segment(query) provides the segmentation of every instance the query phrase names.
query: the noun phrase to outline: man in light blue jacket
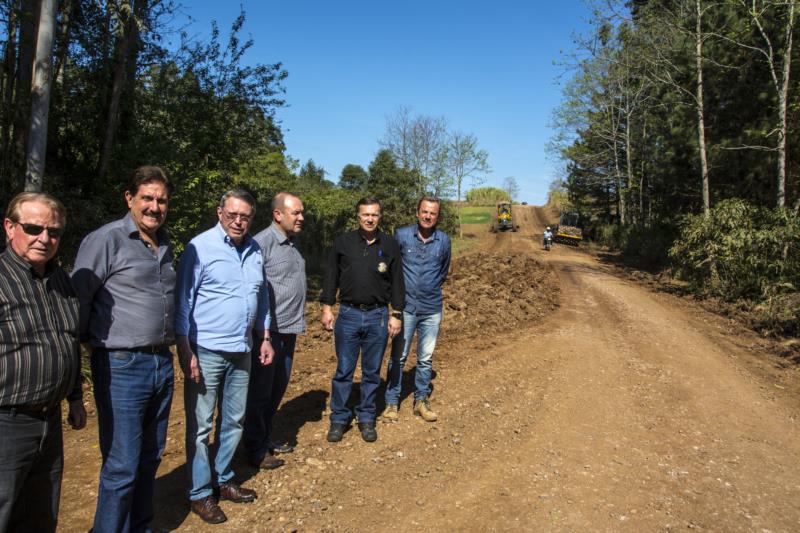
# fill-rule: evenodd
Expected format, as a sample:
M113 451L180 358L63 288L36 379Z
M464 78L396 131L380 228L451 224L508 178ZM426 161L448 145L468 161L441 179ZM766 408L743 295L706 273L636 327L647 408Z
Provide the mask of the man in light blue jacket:
M442 286L447 277L451 256L451 244L449 236L437 228L441 205L438 199L424 196L418 203L416 215L418 223L396 229L395 238L401 248L404 279L406 288L402 332L393 341L391 357L388 366L388 380L385 396L386 408L382 416L387 420L394 421L399 417L398 411L403 367L410 350L413 334L417 331L417 359L415 372L414 413L430 423L439 417L430 407L429 398L431 391L432 358L442 318Z

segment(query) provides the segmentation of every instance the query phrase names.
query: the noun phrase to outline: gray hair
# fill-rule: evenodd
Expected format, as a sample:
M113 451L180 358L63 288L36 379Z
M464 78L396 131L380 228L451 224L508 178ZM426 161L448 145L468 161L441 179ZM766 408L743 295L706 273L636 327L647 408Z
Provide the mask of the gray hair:
M241 188L238 188L229 190L223 194L220 200L219 207L220 209L224 209L227 199L234 198L241 200L249 204L253 211L254 216L256 212L256 201L252 194Z

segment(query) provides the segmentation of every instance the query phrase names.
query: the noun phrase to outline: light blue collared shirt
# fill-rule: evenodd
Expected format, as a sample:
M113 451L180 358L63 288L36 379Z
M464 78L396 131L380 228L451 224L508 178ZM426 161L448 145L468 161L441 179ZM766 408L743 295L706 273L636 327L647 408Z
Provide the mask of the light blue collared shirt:
M191 343L210 350L241 353L250 351L252 346L251 334L254 326L259 332L269 328L269 299L263 266L263 259L260 247L249 234L238 249L219 223L192 239L180 257L176 289L175 330L176 335L188 337Z

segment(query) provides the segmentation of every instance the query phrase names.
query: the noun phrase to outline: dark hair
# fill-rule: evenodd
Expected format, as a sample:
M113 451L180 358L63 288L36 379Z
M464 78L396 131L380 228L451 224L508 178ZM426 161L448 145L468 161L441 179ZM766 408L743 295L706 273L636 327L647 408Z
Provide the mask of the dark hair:
M229 190L223 194L220 200L219 207L220 209L224 209L227 199L232 197L244 201L250 205L253 211L254 216L256 212L256 202L252 194L244 189L238 188Z
M134 170L124 191L134 196L137 194L139 187L146 184L154 182L158 182L163 184L167 190L168 195L171 196L172 190L172 185L166 172L161 167L153 165L143 165Z
M362 197L357 203L355 207L356 213L358 213L361 206L372 205L377 205L382 212L382 207L381 203L377 198L372 196L367 197Z
M418 202L417 205L416 211L419 212L420 207L423 202L427 202L436 203L440 208L441 210L441 200L435 197L426 195L426 196L421 197Z

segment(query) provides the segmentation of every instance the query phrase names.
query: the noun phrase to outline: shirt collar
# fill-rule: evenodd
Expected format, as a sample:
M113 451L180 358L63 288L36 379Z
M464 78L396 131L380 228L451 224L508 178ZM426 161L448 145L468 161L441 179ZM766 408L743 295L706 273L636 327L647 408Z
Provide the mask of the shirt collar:
M270 225L268 229L273 232L277 239L280 244L293 243L293 238L284 233L279 227L277 223L273 221Z
M123 226L126 233L129 237L140 239L140 232L133 219L131 212L129 210L123 220ZM159 246L167 242L168 235L163 225L155 232Z
M10 245L6 248L5 253L9 259L16 267L28 272L35 278L48 278L56 267L57 263L55 259L52 259L46 263L44 276L40 277L34 267L14 252Z
M218 237L223 240L223 242L235 248L237 248L235 244L232 240L224 230L220 222L219 221L215 227ZM241 245L241 249L246 249L251 245L252 239L249 233L245 234L245 235Z
M374 233L375 238L371 245L377 244L381 242L382 233L380 230L376 230L375 235ZM362 242L366 244L368 242L363 235L359 229L355 230L357 239Z
M417 223L414 227L414 237L421 241L425 243L434 241L439 239L439 232L438 228L434 227L433 231L428 239L423 241L420 235L420 229Z

